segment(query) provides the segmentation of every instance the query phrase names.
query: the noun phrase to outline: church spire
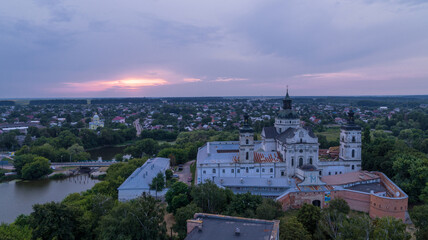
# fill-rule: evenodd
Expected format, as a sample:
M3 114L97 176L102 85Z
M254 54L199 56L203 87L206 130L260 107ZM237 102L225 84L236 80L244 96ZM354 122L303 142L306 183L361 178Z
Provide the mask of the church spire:
M291 110L292 108L292 101L289 95L288 90L288 84L287 87L286 95L283 101L283 108L284 110L289 109Z

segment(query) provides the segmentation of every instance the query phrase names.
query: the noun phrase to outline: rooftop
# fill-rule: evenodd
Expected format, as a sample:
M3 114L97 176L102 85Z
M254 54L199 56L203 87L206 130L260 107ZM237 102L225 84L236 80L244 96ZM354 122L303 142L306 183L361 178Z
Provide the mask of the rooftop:
M224 240L233 239L258 240L262 239L271 240L277 240L279 232L279 221L277 220L271 221L255 219L235 217L220 215L197 213L196 212L194 220L188 220L188 228L193 221L197 226L193 228L184 240L215 240L219 239ZM235 233L239 231L239 234Z
M378 175L371 173L367 171L357 171L355 172L351 172L337 175L325 176L324 176L320 179L324 182L329 185L343 185L358 182L372 180L378 179L380 178Z
M387 192L387 189L380 183L371 183L367 184L361 184L355 185L351 187L345 188L351 190L352 190L369 193L372 191L375 193L383 192Z
M223 142L209 142L205 145L199 149L197 156L198 164L227 163L236 163L239 159L239 141L225 141ZM254 152L254 160L256 163L273 162L281 162L283 161L281 157L278 152L266 152L260 151L262 148L261 141L255 141Z
M122 184L117 190L128 190L145 189L149 189L153 178L160 172L164 173L168 169L170 165L170 159L157 157L157 158L147 160L142 166L134 171Z

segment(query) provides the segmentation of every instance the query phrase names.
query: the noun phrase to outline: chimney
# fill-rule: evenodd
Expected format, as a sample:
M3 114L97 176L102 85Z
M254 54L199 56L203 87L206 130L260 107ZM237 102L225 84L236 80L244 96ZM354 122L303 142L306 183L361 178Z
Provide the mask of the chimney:
M235 235L238 236L240 235L240 228L236 227L235 230Z

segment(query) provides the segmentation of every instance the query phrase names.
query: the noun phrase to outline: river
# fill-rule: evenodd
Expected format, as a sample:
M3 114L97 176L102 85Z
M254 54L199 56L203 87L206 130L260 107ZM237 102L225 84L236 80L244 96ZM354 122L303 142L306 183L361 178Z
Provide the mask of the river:
M49 180L49 179L33 181L15 181L0 183L0 222L11 223L21 214L30 214L32 211L32 205L38 203L44 203L52 201L58 202L63 200L68 194L85 191L93 187L98 181L90 178L86 175L77 175L65 179L57 180Z
M102 160L112 160L115 156L117 154L123 154L123 150L128 146L121 146L117 147L111 146L107 146L105 147L97 148L86 151L91 155L91 159L94 160L98 160L98 159L100 156Z

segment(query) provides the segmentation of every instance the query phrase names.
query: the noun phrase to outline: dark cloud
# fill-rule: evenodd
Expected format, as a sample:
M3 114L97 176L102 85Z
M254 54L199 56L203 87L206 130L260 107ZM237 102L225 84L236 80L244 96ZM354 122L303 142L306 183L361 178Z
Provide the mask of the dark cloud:
M167 1L145 1L131 0L126 2L100 1L17 0L4 2L0 14L0 83L10 89L3 97L28 97L63 96L54 90L66 87L66 83L77 83L97 81L110 81L132 77L158 77L166 80L169 84L153 87L147 87L127 92L121 88L89 93L95 96L206 96L233 95L282 95L286 84L295 89L295 94L317 95L321 92L331 95L362 94L366 92L382 94L412 94L428 90L421 81L428 78L428 72L424 68L428 63L428 4L424 1L304 1L300 0L282 1L258 1L246 0L205 2L189 0L185 2ZM66 96L81 96L90 94L73 92ZM217 79L246 79L239 81L214 81ZM186 82L190 77L201 81ZM369 91L363 84L374 86ZM406 87L402 87L401 82L407 82Z

